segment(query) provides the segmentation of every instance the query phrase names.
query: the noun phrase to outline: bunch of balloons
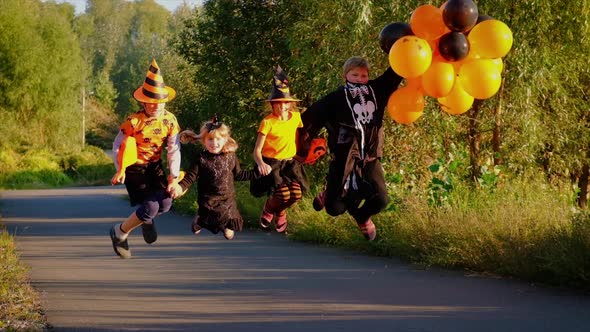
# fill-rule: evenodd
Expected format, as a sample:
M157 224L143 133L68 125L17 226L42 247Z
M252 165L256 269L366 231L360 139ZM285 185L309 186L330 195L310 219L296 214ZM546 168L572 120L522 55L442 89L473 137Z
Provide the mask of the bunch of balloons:
M506 55L512 47L513 39L512 32L506 24L485 15L479 15L476 4L471 0L448 0L440 7L427 4L417 7L412 13L409 24L400 22L392 23L384 27L379 36L380 48L389 55L389 62L393 70L406 80L406 85L398 89L390 96L387 107L389 115L398 123L407 124L414 122L422 115L426 96L436 98L443 111L452 114L462 114L470 109L475 99L487 99L496 94L500 87L503 67L502 57Z

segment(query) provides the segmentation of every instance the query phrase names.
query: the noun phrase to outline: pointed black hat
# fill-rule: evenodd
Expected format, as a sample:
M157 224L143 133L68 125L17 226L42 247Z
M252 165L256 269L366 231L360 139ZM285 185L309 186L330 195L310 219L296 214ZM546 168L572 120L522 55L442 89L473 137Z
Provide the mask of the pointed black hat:
M269 97L268 101L301 101L293 97L290 92L290 86L289 81L287 75L280 66L277 66L276 72L273 78L273 87Z

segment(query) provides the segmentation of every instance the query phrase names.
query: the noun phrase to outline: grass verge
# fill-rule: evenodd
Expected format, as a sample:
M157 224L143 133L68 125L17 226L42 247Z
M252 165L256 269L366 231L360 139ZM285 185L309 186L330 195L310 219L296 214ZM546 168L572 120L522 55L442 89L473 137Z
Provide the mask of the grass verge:
M18 256L13 238L6 232L4 228L0 228L0 266L3 266L0 270L0 331L43 331L46 326L46 319L42 309L38 294L31 286L28 279L28 268L21 263Z

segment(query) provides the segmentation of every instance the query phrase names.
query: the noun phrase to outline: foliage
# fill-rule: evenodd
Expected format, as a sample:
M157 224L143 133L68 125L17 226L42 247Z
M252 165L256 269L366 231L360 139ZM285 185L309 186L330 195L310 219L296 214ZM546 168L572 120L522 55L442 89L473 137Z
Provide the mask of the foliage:
M80 152L57 154L46 149L32 150L20 154L8 149L0 150L0 188L47 188L74 185L107 185L115 171L112 161L101 149L94 147L88 147Z
M238 155L243 159L250 156L256 134L257 125L265 111L265 102L271 87L272 76L277 65L281 65L290 76L291 69L288 65L289 51L286 36L287 22L295 21L299 11L293 1L262 1L242 0L240 1L206 1L201 10L188 19L173 43L179 54L186 58L196 69L194 80L198 93L196 102L188 109L182 111L180 118L181 123L188 123L194 130L215 113L233 129L233 137L245 148L238 151ZM298 90L295 84L291 87L296 94Z
M85 67L80 52L80 46L72 28L73 7L30 0L23 1L0 1L0 92L0 128L4 137L0 146L44 146L60 150L73 150L81 135L79 99L81 86L86 76Z

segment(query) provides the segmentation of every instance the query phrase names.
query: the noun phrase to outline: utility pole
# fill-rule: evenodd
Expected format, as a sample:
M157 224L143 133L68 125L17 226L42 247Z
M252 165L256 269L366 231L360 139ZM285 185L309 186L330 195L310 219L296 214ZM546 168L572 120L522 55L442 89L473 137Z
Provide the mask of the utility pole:
M82 134L81 139L82 145L82 150L84 150L85 146L85 97L86 99L85 91L85 87L82 87Z

